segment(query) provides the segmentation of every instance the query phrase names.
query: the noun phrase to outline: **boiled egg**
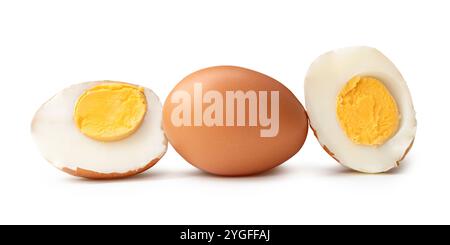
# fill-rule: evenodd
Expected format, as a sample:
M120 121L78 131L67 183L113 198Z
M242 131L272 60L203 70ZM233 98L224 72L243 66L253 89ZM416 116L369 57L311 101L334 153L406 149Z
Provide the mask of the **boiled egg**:
M77 176L96 179L107 179L131 176L144 171L153 166L164 154L167 148L167 141L162 128L162 106L157 95L149 89L128 83L112 81L97 81L73 85L61 91L40 107L34 116L31 127L32 135L42 155L51 163L58 168L70 174Z
M208 173L225 176L238 176L258 174L278 166L286 161L298 152L302 147L307 136L308 128L307 116L303 106L294 94L285 86L273 78L253 70L235 66L216 66L202 69L188 75L175 86L164 103L163 112L163 125L169 141L176 151L186 160L194 166Z
M349 47L328 52L317 58L310 67L307 73L304 86L306 108L309 117L310 125L320 143L327 152L341 164L354 170L369 173L378 173L387 171L398 166L408 152L414 141L416 130L416 118L411 96L405 80L392 62L376 49L368 47Z

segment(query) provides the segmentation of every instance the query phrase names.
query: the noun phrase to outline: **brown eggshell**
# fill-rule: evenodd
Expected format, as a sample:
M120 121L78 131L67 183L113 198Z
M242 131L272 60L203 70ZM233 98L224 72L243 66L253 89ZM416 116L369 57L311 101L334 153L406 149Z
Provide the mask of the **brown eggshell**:
M329 156L330 156L335 160L340 163L339 159L336 158L334 153L330 151L326 145L323 145L321 144L322 147ZM317 139L319 140L316 130L310 125L312 124L309 124L313 133L316 138Z
M308 126L307 116L302 105L291 91L274 79L258 72L244 68L232 66L218 66L200 70L189 75L179 82L166 99L163 109L163 126L169 141L178 153L191 164L209 173L227 176L236 176L256 174L271 169L286 161L300 150L307 136ZM260 137L260 130L264 128L260 126L235 126L175 126L171 120L172 111L178 104L171 102L171 96L176 91L183 90L188 92L193 99L194 97L194 83L201 83L203 88L203 94L210 90L217 90L224 96L226 91L279 91L279 131L275 137ZM223 98L224 114L226 101L225 96ZM191 110L194 106L194 99L191 100ZM203 103L203 110L210 104ZM246 118L248 118L248 107L246 107Z
M411 149L414 143L415 139L414 137L410 144L405 151L401 158L396 162L397 164L397 166L399 166L401 161L403 161Z
M63 171L74 176L82 177L90 179L104 180L115 179L124 178L136 175L143 172L147 170L156 164L160 159L161 158L157 158L155 159L154 159L145 166L139 169L134 170L122 173L101 173L81 168L77 168L76 170L73 170L69 168L62 168L62 172Z

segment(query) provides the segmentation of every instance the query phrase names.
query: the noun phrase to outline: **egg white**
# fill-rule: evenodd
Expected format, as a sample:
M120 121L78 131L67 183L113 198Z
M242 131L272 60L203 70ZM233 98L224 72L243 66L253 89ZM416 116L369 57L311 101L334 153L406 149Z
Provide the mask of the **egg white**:
M307 73L305 81L305 102L311 126L314 130L320 143L328 149L341 164L358 171L372 173L385 172L397 166L414 139L416 130L416 123L415 112L409 90L405 81L400 73L392 62L376 49L368 47L350 47L328 52L317 58L310 67ZM397 132L381 146L366 146L353 143L347 136L339 124L336 113L336 98L343 87L353 76L371 76L378 79L384 84L396 101L400 116L400 122Z
M157 95L147 88L143 88L147 103L147 111L144 119L139 129L127 138L118 141L108 142L103 142L92 139L82 134L75 124L73 118L74 108L79 97L86 90L103 82L88 82L74 85L63 90L41 106L34 116L31 129L33 138L44 157L55 166L60 169L68 168L75 171L79 168L104 174L115 173L125 173L143 168L153 160L163 156L167 148L167 141L162 128L162 106Z

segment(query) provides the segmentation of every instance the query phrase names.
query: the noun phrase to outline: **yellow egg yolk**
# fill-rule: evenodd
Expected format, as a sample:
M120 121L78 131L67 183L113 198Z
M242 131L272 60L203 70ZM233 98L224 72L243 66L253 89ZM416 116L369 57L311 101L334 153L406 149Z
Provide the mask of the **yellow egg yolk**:
M355 143L365 145L374 146L381 145L394 135L398 128L400 118L398 109L394 99L386 87L378 80L372 77L363 77L357 76L348 81L340 92L337 98L337 117L340 125L350 139Z
M74 110L74 120L76 125L84 135L96 140L103 141L115 141L123 139L134 133L140 126L147 110L147 103L143 88L123 83L113 82L107 82L95 86L87 90L79 97Z

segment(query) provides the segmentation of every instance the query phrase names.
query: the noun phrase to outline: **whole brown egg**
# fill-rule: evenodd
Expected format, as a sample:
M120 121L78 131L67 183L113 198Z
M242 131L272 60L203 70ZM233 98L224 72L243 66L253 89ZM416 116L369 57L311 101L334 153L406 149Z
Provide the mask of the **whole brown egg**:
M279 82L266 75L246 68L231 66L218 66L203 69L190 74L175 86L164 103L163 110L163 126L168 140L179 154L191 164L209 173L227 176L236 176L257 174L275 167L281 164L290 158L300 150L306 138L308 130L308 122L306 113L302 105L292 92Z

